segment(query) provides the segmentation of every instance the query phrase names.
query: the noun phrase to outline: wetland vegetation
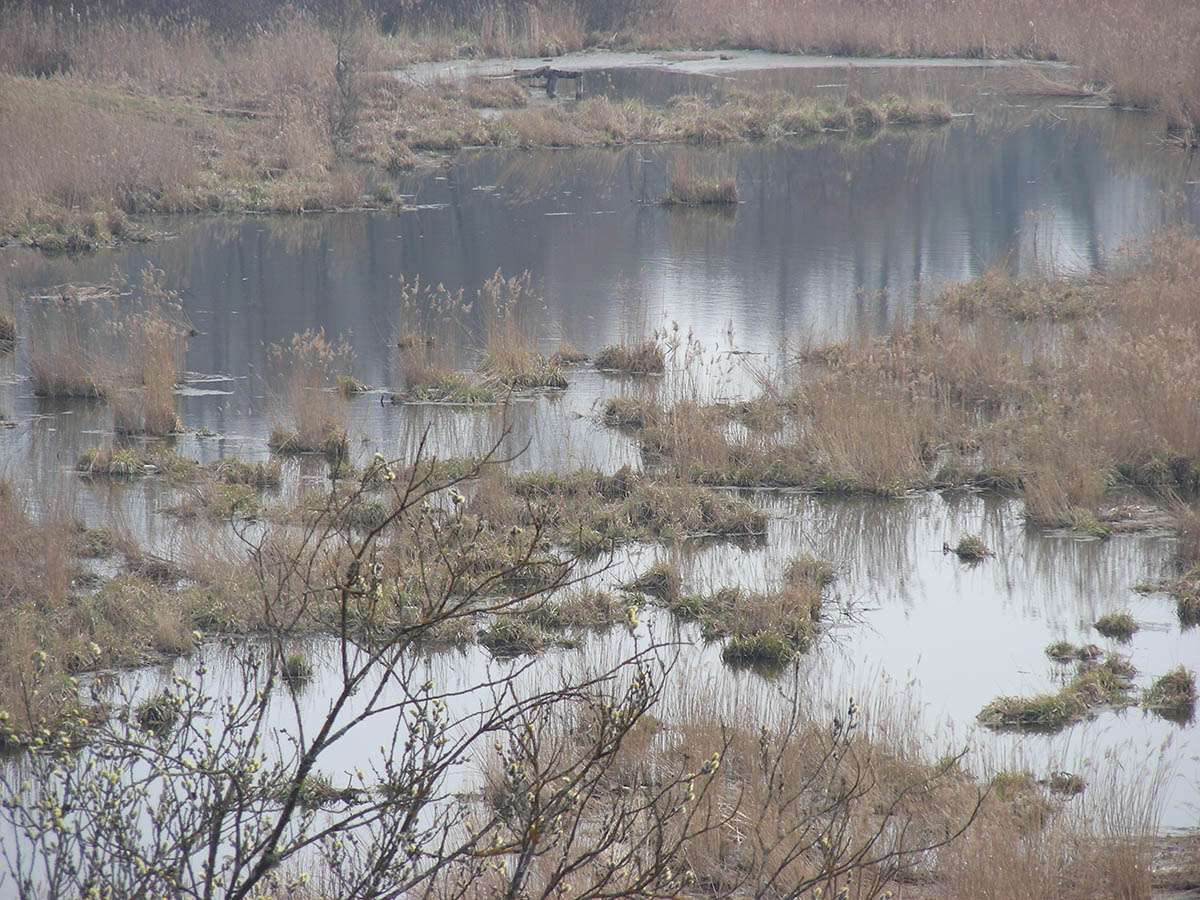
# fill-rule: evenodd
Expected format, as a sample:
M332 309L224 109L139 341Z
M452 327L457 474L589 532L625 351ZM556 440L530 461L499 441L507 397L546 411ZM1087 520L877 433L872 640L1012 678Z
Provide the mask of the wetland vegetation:
M0 365L22 442L48 441L56 464L8 472L0 483L0 595L8 626L0 648L0 887L25 896L486 897L891 897L919 886L951 896L1141 898L1169 880L1155 869L1160 807L1180 781L1165 755L1136 782L1062 770L1048 735L1115 712L1183 731L1195 726L1195 673L1181 663L1200 616L1200 238L1176 224L1098 254L1087 272L993 268L930 293L880 330L780 335L771 364L736 346L732 312L714 364L707 340L620 297L585 317L621 319L579 351L572 316L555 316L532 271L486 270L476 282L392 274L371 319L386 362L364 368L336 301L264 338L252 365L189 372L190 346L237 279L197 303L151 262L104 283L0 281ZM516 81L485 76L425 83L392 72L422 60L475 54L712 47L1068 60L1078 67L1036 70L1045 95L1155 108L1175 142L1194 145L1199 25L1190 7L1123 0L1082 21L1078 4L975 3L762 5L735 13L716 0L651 4L318 4L249 23L222 5L209 21L0 2L0 222L9 255L91 251L162 236L155 213L360 211L455 218L464 259L481 252L459 197L439 207L392 186L413 167L455 165L461 148L638 148L667 185L638 199L682 248L699 234L703 260L679 250L679 271L698 270L730 240L730 224L771 189L753 185L734 146L840 148L822 183L854 180L865 148L904 147L911 165L950 134L951 105L933 96L861 95L847 83L818 98L774 88L676 94L664 104L614 95L545 102ZM1018 508L1022 535L1108 549L1150 533L1158 567L1136 569L1144 604L1089 600L1032 648L1056 686L971 707L992 746L1031 752L1045 772L985 763L882 693L865 700L813 688L823 649L859 641L869 616L853 566L871 562L818 532L785 545L794 502L844 504L855 542L905 548L888 512L931 498L986 510L918 549L944 565L958 607L983 583L1027 578L1000 509ZM583 427L616 450L580 461L564 438ZM187 415L209 391L223 404L221 434ZM1179 639L1170 663L1137 651L1145 631ZM1185 841L1169 884L1195 879L1200 849ZM1142 627L1160 594L1174 599L1177 624ZM258 318L263 297L248 293L234 312ZM1122 654L1087 643L1091 622ZM886 525L870 531L866 509L881 509ZM209 386L254 381L249 395ZM688 145L652 159L651 143Z

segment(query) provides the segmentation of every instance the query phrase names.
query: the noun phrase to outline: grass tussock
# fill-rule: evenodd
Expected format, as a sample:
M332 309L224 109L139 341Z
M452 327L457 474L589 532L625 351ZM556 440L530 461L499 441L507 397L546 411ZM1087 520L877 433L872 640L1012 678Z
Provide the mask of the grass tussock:
M710 536L756 540L766 532L766 514L750 504L717 491L634 473L625 468L610 476L587 470L556 474L527 474L505 480L504 490L510 496L493 502L503 505L521 528L533 524L528 514L521 509L535 502L547 534L563 545L586 551L597 551L634 540L672 540Z
M1133 669L1123 657L1111 655L1102 662L1080 661L1075 677L1057 693L1039 695L1029 698L1003 697L990 701L978 715L978 720L989 729L1004 730L1054 732L1095 715L1100 708L1107 706L1126 706L1133 702L1131 698Z
M91 447L85 450L76 461L75 470L87 479L123 479L158 474L173 482L183 482L195 478L201 470L196 462L175 452L168 447L158 446L145 450L127 446Z
M627 606L614 594L605 590L588 587L582 587L565 591L545 601L523 607L519 613L547 630L577 629L602 630L620 622L625 617Z
M1094 644L1080 645L1075 645L1065 641L1057 641L1046 648L1046 655L1055 662L1066 663L1077 661L1092 661L1103 655L1101 649Z
M658 341L651 339L633 345L623 344L608 345L591 357L595 367L603 371L634 375L662 374L665 370L666 359L664 350Z
M702 206L734 205L738 203L739 195L736 173L727 171L728 165L714 164L697 154L682 152L674 156L668 168L668 189L662 200L663 205Z
M1144 706L1165 718L1183 724L1191 723L1194 719L1197 694L1195 675L1183 666L1179 666L1156 680L1147 691L1142 701Z
M722 649L722 658L729 666L750 667L767 671L777 670L808 649L817 633L825 589L833 580L832 567L826 562L805 556L789 563L776 590L763 593L751 592L738 588L726 588L716 592L711 598L694 599L685 606L687 615L698 619L704 636L709 640L726 639Z
M971 563L980 562L993 554L980 535L964 535L953 548L953 552L962 561Z
M561 390L567 387L567 378L560 364L547 359L537 348L537 333L535 324L544 308L543 300L532 289L530 272L507 279L498 270L480 289L476 301L485 319L485 353L479 365L480 372L487 383L502 389L523 390L550 389Z
M1101 616L1093 625L1102 636L1117 640L1122 643L1127 643L1131 640L1133 635L1139 628L1136 622L1128 612L1117 612Z

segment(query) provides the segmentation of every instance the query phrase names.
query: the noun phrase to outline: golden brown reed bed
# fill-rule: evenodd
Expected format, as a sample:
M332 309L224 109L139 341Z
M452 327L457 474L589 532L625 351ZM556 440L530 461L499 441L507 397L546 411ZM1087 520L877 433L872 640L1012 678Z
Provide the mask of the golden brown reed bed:
M802 351L791 374L752 403L710 405L686 397L667 404L636 396L613 398L602 411L606 422L635 429L645 449L678 474L698 482L731 485L797 485L817 490L895 495L915 488L969 486L1020 491L1031 522L1106 532L1106 489L1115 479L1146 488L1168 501L1195 498L1200 488L1200 414L1190 400L1200 388L1200 310L1194 287L1200 271L1200 240L1186 230L1171 230L1119 255L1111 275L1088 280L1016 279L994 272L971 284L946 290L929 313L881 340L858 340Z

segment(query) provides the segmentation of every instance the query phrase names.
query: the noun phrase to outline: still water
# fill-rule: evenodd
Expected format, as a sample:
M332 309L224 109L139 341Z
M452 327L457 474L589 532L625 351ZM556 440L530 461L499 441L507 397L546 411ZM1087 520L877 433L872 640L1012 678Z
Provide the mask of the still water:
M1103 267L1106 251L1168 222L1200 222L1200 198L1192 160L1159 144L1160 123L1145 115L1020 93L1010 67L815 64L789 68L742 61L723 71L712 60L588 72L588 91L663 103L672 93L778 89L839 96L900 90L944 98L959 115L946 127L706 149L638 145L611 151L464 151L447 167L402 177L393 186L409 207L401 212L351 212L295 217L166 217L150 221L164 239L72 259L13 249L0 252L0 310L12 311L26 336L61 285L132 283L147 264L162 269L197 331L187 350L188 383L178 392L178 411L188 429L176 449L203 462L221 456L264 458L276 406L263 381L267 347L308 328L346 337L356 352L355 376L383 390L401 387L395 335L400 278L473 294L491 274L529 271L544 301L539 336L547 352L565 338L584 351L661 330L678 343L677 369L689 345L701 356L686 372L711 398L752 394L757 374L775 372L797 347L858 334L878 334L910 316L941 284L975 277L991 266L1083 272ZM1128 608L1143 626L1129 648L1141 687L1177 664L1200 665L1200 632L1181 632L1165 597L1132 593L1131 585L1164 575L1172 549L1171 536L1157 532L1089 542L1025 529L1017 503L931 495L883 504L764 492L755 498L772 513L770 540L759 549L707 548L682 559L691 589L766 584L797 551L833 559L844 617L802 664L823 696L906 697L928 730L971 745L995 764L1075 771L1116 764L1134 773L1165 745L1174 776L1164 798L1164 827L1194 826L1200 813L1200 732L1133 710L1106 713L1059 736L998 737L971 729L975 714L993 696L1054 690L1057 674L1042 649L1053 640L1103 643L1090 624L1102 613ZM502 437L522 468L638 465L637 447L596 421L595 402L622 390L622 384L583 367L562 393L480 410L384 405L378 392L349 401L350 430L358 454L406 454L428 426L437 453L462 455ZM87 487L69 473L82 449L111 441L111 412L101 405L48 403L32 397L25 344L0 361L0 409L16 426L0 430L0 475L45 501L65 495L91 524L114 520L164 553L177 552L184 537L160 511L171 491L152 482L112 488ZM736 175L742 202L729 214L659 206L672 160L687 152ZM997 556L972 569L941 553L942 544L980 532ZM699 647L693 665L733 682L760 676L720 672L719 656ZM467 320L460 336L464 360L480 351L478 323ZM641 547L625 564L632 571L656 551ZM291 465L286 481L305 478L303 466Z

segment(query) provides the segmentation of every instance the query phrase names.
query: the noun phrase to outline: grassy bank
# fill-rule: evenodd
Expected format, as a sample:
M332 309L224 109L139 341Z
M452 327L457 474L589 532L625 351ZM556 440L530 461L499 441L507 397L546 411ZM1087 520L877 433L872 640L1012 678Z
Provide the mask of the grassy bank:
M447 47L436 29L415 25L413 34L383 35L366 16L338 24L312 13L264 21L246 33L118 15L59 15L30 5L12 4L0 24L0 238L56 250L85 250L148 235L135 218L146 212L219 211L299 212L352 207L392 207L397 201L388 185L366 191L366 171L398 173L425 159L469 145L525 147L610 146L643 141L713 142L828 133L852 134L892 125L944 122L950 111L942 104L895 98L818 103L778 93L761 96L733 94L715 107L695 97L680 97L663 109L594 98L575 104L527 107L525 90L510 83L406 85L382 72L419 58L459 51L516 52L532 49L527 43L490 41L482 22L466 35L475 45ZM481 104L507 108L499 118L479 115ZM542 23L559 29L568 18L545 14ZM659 40L644 28L640 33L648 45ZM554 43L578 47L578 39Z

